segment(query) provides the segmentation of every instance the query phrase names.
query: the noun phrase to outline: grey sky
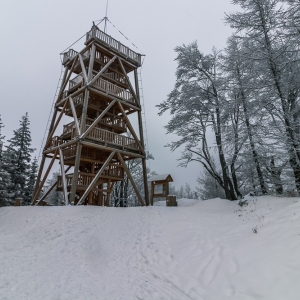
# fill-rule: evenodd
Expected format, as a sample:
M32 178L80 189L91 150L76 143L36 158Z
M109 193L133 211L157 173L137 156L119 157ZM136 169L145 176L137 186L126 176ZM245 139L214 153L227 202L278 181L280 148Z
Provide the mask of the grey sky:
M0 76L0 88L1 92L0 107L0 113L5 127L3 132L8 140L12 135L12 131L18 127L21 116L28 112L31 123L33 146L37 148L36 155L38 155L55 92L61 69L59 53L69 46L90 29L92 22L103 18L105 14L106 0L67 1L63 0L12 0L8 1L0 0L1 51L0 60L1 71ZM193 188L196 183L196 178L199 173L200 165L195 163L185 169L178 167L176 159L181 155L179 151L172 153L164 145L177 137L166 135L163 126L167 123L168 115L158 117L156 105L165 100L175 83L175 72L176 66L174 48L178 45L191 42L197 40L200 50L207 54L212 47L223 48L231 32L230 28L224 25L224 13L237 9L230 4L230 0L188 0L182 1L160 0L125 0L109 0L108 17L138 48L141 52L146 54L142 72L149 150L154 155L155 161L151 161L151 169L159 173L171 173L177 187L189 182ZM122 36L108 23L108 33L123 42ZM83 48L83 40L77 44L74 48ZM131 44L127 42L128 46L136 50Z

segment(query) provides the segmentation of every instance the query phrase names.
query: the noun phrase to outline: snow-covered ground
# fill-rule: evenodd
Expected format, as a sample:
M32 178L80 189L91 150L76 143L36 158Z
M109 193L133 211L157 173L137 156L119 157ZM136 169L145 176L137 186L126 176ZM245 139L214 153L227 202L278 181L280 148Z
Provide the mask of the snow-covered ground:
M139 208L71 207L16 207L0 208L0 300L33 300L118 299L176 299L180 300L191 299L223 300L227 299L246 300L250 299L289 300L300 300L300 198L278 198L266 196L257 198L251 198L248 206L240 208L237 203L219 199L200 201L184 199L179 200L179 207L158 206Z

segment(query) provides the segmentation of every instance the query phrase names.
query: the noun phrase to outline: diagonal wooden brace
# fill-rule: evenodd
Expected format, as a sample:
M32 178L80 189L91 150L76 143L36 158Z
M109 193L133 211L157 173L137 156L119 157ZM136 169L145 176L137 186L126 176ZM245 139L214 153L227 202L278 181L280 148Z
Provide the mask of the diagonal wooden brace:
M116 151L113 151L109 156L103 165L100 169L99 171L86 190L83 195L78 202L77 205L80 205L88 195L91 191L101 175L113 157L115 155Z

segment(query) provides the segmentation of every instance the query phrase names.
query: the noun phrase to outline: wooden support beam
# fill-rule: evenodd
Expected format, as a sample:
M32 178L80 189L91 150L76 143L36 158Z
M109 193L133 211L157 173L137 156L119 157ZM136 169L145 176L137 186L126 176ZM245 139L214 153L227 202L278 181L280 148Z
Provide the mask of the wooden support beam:
M131 175L129 170L126 165L120 153L117 153L117 155L120 161L123 166L126 173L133 187L138 198L141 205L144 206L145 204L142 198L134 181Z
M75 91L67 97L62 100L59 102L55 104L56 109L57 108L64 104L64 103L68 101L69 96L71 96L73 98L80 94L81 93L86 89L86 86L84 86L79 89Z
M63 107L61 111L57 120L56 121L54 126L48 136L46 143L44 147L44 149L48 149L47 148L54 133L57 128L58 125L64 113L66 106L67 102L66 102Z
M88 86L92 85L108 68L115 60L117 58L116 54L98 73L95 77L88 82Z
M47 178L52 167L57 155L58 150L56 150L53 157L50 162L50 163L42 180L33 198L33 200L32 204L34 204L38 197L45 182Z
M62 149L75 143L76 143L76 140L71 140L71 141L64 143L55 147L53 147L49 149L44 151L43 154L48 154L53 152L54 151L60 149L58 148L62 148Z
M81 136L80 138L85 138L89 133L98 123L105 115L117 101L115 100L113 100L105 109L94 121L89 127Z
M87 75L85 67L82 56L83 55L79 53L78 56L79 56L79 60L81 67L84 80L84 81L86 85L88 81L87 76Z
M61 147L59 150L60 164L62 178L63 188L63 193L66 207L69 204L68 201L67 188L65 172L64 168L64 164L63 153L61 149Z
M135 92L134 88L132 86L128 76L123 65L122 61L118 56L118 60L120 64L123 74L125 77L129 87L129 89L131 92L137 103L138 105L139 103L139 101Z
M141 144L132 126L130 121L127 116L123 108L123 107L119 101L118 103L117 103L122 113L124 118L125 118L126 122L127 125L129 130L137 143L142 153L145 154L144 148Z
M78 60L78 55L75 56L77 57L75 57L72 65L68 75L60 90L59 94L57 98L56 103L58 103L65 88L73 72L75 66Z
M147 172L146 161L146 157L142 158L142 160L143 178L145 194L146 205L148 206L149 204L149 195L147 177ZM143 146L145 149L144 136L143 134L142 119L141 111L142 110L138 111L138 119L139 127L140 139ZM139 106L140 106L140 96L139 92L138 75L136 68L134 71L135 87L137 97ZM151 205L153 205L153 199L151 202Z
M36 203L35 205L38 205L39 202L44 200L50 193L57 184L59 182L56 180L51 186L43 195ZM69 171L68 170L72 167L70 166L68 166L68 167L65 171L65 173Z
M78 202L77 205L80 205L84 200L93 188L94 186L97 182L99 178L109 163L113 157L115 155L116 151L113 151L109 156L106 161L102 166L90 184Z
M73 100L73 99L70 95L69 100L72 112L73 118L74 116L74 120L78 133L78 135L81 135L79 124L75 108Z
M40 184L40 181L42 173L44 167L45 159L46 161L46 157L44 154L42 157L41 163L39 169L39 170L35 184L35 187L33 195L34 195L32 199L31 205L33 205L35 201L34 196L35 196Z
M87 82L90 82L92 78L92 74L94 63L96 48L95 44L92 44L90 59L89 64L88 74L87 78Z
M82 149L82 145L81 143L77 143L77 149L75 161L73 176L71 189L70 194L70 202L74 202L75 205L75 195L78 183L78 173L80 165L80 161Z

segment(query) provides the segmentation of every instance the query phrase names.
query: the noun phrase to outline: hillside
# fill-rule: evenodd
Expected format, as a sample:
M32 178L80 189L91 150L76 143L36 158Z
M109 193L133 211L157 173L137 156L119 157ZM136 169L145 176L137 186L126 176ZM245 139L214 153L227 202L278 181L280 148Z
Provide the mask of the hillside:
M300 270L300 198L278 198L267 196L249 198L249 205L241 208L237 203L219 199L204 201L181 199L177 208L164 206L125 208L87 207L0 207L0 300L81 299L93 300L98 299L137 299L222 300L226 299L247 300L267 299L274 300L298 300L300 292L299 278Z

